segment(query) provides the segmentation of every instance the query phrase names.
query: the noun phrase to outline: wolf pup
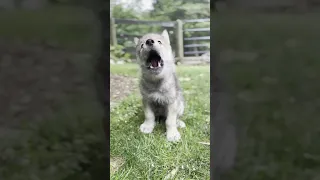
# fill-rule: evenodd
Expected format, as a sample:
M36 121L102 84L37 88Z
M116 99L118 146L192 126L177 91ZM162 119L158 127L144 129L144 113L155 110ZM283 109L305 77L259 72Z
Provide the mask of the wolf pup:
M147 34L140 38L133 38L136 45L136 54L141 71L140 86L140 93L141 91L145 119L143 123L140 127L140 131L144 133L151 133L155 126L157 117L165 119L166 129L166 136L168 141L178 141L181 137L177 127L184 128L186 124L178 118L182 116L184 109L184 98L178 80L175 69L175 62L170 43L168 32L165 29L160 36L160 34Z

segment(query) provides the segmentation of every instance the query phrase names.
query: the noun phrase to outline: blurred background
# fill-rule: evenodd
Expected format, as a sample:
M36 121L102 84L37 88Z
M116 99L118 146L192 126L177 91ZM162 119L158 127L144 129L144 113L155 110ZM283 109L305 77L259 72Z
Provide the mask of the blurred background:
M0 179L13 180L20 180L42 179L46 180L79 179L101 179L109 176L106 171L108 161L106 152L106 144L102 126L102 106L98 103L94 81L94 66L96 62L96 58L100 53L100 25L96 17L97 11L91 1L59 1L37 0L0 0L0 7L0 123Z
M320 16L319 5L317 1L306 0L294 1L225 1L219 1L215 3L217 11L212 17L218 23L213 32L215 36L215 50L218 56L218 66L219 76L224 77L225 83L229 88L230 96L234 97L234 107L238 132L238 148L236 161L234 169L226 175L225 179L249 180L310 179L320 179L319 169L320 165L319 157L320 147L318 142L320 129L319 128L319 83L320 77L319 70L320 66L319 62L320 54L318 50L320 34L318 33L320 29L319 22Z

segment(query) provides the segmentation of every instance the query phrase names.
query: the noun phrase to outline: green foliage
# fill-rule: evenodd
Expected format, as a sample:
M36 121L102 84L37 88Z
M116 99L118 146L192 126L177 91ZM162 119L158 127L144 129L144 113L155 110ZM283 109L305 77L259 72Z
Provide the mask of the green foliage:
M171 0L157 0L154 4L154 10L149 13L151 13L151 17L160 17L164 20L188 19L193 19L206 18L210 17L210 7L208 1L201 1L193 2L195 1Z
M116 46L110 46L110 58L114 60L115 61L123 60L123 61L127 62L131 62L131 58L130 60L131 55L128 53L127 53L123 50L124 48L124 46L118 45Z
M140 13L135 12L134 10L129 8L125 8L121 5L115 5L112 10L112 17L122 19L120 18L125 19L137 19L141 18L139 16Z

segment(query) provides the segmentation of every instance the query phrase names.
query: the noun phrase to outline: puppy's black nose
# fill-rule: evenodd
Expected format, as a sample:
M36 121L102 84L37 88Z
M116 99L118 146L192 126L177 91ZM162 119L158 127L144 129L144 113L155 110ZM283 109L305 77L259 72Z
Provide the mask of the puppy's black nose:
M148 46L152 46L154 44L154 40L150 39L149 38L146 42L146 43Z

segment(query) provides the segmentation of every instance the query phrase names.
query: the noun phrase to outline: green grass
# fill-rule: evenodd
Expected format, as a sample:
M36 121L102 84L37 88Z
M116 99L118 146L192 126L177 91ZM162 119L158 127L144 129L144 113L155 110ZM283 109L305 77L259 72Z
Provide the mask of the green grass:
M111 175L111 179L117 179L121 180L130 179L163 179L169 174L175 174L174 179L198 179L200 180L209 179L210 153L210 146L201 144L198 142L209 142L210 132L210 110L209 89L210 71L209 66L201 66L193 67L179 66L177 69L179 77L184 79L181 83L184 90L184 94L186 101L186 106L185 113L182 119L186 122L187 128L179 130L182 136L182 141L178 143L170 143L166 141L164 124L157 125L152 134L147 135L143 134L139 131L139 125L144 122L143 110L141 106L141 100L138 93L133 94L112 110L110 115L111 121L110 127L111 131L110 153L112 157L122 157L124 160L124 164L118 171ZM138 66L129 64L127 65L112 65L110 69L111 73L135 76L137 76Z
M285 180L290 179L294 180L319 178L320 166L320 128L319 113L320 71L319 35L320 26L317 22L320 16L319 14L295 15L223 14L216 17L218 25L214 32L216 36L216 45L220 52L231 49L242 52L252 52L259 55L253 62L243 62L241 57L232 57L233 61L226 63L221 62L221 70L226 77L226 82L231 88L231 92L236 96L242 93L247 94L245 98L236 98L235 107L239 132L239 145L236 168L225 179L250 180Z

